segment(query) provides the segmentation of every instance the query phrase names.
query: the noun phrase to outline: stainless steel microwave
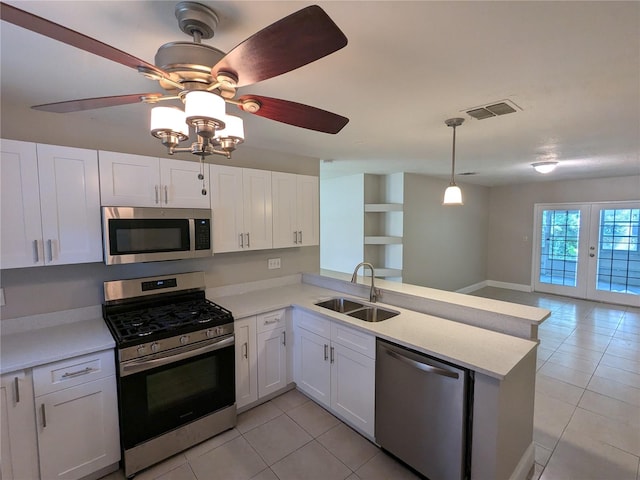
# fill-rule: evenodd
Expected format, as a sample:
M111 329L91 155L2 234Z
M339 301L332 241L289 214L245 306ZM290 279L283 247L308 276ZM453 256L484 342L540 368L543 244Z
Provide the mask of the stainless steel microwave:
M154 208L134 207L102 207L104 260L107 265L195 258L212 256L212 238L211 209Z

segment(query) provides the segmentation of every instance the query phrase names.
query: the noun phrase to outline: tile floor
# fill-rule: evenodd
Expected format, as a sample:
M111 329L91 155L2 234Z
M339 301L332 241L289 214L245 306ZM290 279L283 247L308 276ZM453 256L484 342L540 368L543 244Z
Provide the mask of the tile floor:
M476 295L546 308L552 311L552 316L540 327L534 423L535 461L534 480L640 480L640 308L624 307L561 297L520 292L489 287L473 293ZM213 480L253 479L257 480L416 479L415 475L299 392L293 390L239 416L237 427L137 474L136 480ZM116 472L103 480L122 480L122 472Z

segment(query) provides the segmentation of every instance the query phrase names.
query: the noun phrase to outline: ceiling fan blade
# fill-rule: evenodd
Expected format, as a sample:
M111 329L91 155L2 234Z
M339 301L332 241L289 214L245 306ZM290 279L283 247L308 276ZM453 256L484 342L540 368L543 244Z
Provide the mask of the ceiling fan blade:
M0 3L0 18L5 21L56 40L135 69L142 67L164 77L170 76L168 74L155 66L102 42L58 24L5 3Z
M214 77L220 72L229 72L238 78L237 86L241 87L277 76L303 66L343 48L347 43L347 38L326 13L318 6L312 5L285 17L251 36L232 50L211 69Z
M32 109L56 113L66 113L101 108L142 102L144 99L157 98L163 97L163 94L157 93L145 93L141 94L134 94L103 97L89 98L38 105L31 107Z
M286 100L254 95L246 95L237 99L241 102L251 100L260 103L260 108L255 112L249 112L262 117L299 127L325 133L336 134L349 122L349 119L340 115L314 107ZM244 109L240 104L239 108Z

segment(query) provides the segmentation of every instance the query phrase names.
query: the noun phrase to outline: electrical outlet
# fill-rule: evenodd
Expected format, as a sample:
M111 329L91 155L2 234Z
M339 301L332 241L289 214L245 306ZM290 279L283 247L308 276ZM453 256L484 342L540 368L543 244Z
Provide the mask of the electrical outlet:
M281 259L279 258L271 258L273 259L268 259L268 269L277 269L281 268Z

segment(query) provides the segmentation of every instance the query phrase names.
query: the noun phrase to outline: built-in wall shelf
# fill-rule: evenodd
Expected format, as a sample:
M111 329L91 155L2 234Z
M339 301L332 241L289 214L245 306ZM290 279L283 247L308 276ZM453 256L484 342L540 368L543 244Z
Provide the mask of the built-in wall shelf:
M365 204L364 209L365 212L399 212L403 211L403 204L397 203L374 203L370 204Z
M390 236L365 236L364 241L364 245L383 245L402 244L402 237Z
M374 273L376 277L401 277L402 275L402 269L386 268L374 268Z

